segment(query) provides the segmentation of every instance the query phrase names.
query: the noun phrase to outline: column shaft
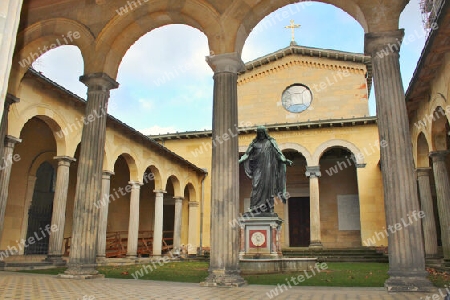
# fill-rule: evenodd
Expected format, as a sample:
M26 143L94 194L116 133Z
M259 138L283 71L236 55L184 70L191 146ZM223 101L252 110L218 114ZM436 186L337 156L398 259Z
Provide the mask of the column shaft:
M433 163L433 169L436 189L437 199L437 205L440 223L441 230L441 234L442 246L444 256L445 264L450 267L450 207L449 203L450 195L450 186L447 168L446 165L446 157L450 151L437 151L430 153Z
M430 168L417 168L417 175L421 208L425 215L425 218L422 219L422 224L424 236L425 253L427 257L436 257L438 252L437 240L436 225L434 214L433 205L429 175Z
M153 256L161 256L162 252L163 225L163 196L165 192L166 191L154 191L155 193L155 213L154 218L153 241Z
M129 228L128 231L127 253L127 257L133 258L137 256L138 238L139 226L139 217L140 195L140 187L143 183L131 181L128 183L131 185L130 206Z
M178 255L180 254L181 240L181 234L182 214L182 204L183 198L175 198L175 210L174 223L173 244L173 253Z
M320 214L319 179L321 175L320 166L307 166L306 176L310 178L310 240L310 248L322 248L323 246L321 240L321 231Z
M102 182L102 197L100 203L99 201L100 206L98 207L99 211L99 219L97 245L97 259L102 259L106 257L106 241L107 225L109 204L110 186L111 175L114 175L114 172L108 171L103 171Z
M199 228L199 202L190 201L189 204L189 222L188 243L188 253L189 255L193 255L197 254L197 247L199 247L199 240L198 236Z
M83 76L79 79L88 86L88 96L85 115L87 122L83 125L75 197L73 220L72 240L70 252L69 268L65 272L66 275L73 276L86 276L95 275L98 273L95 268L97 249L98 215L98 211L93 204L101 198L102 170L106 132L106 112L110 89L115 88L119 85L105 73L97 73Z
M3 157L0 157L0 218L0 242L3 234L5 212L7 203L9 187L10 176L13 162L13 155L14 147L16 143L21 142L21 140L7 135L4 141L4 146Z
M67 195L69 183L69 169L71 162L75 161L75 159L70 157L61 156L53 158L59 161L58 162L56 184L53 203L53 208L51 225L56 226L57 230L51 232L49 242L49 248L48 255L46 260L57 262L61 262L63 253L62 249L64 236L65 218L66 211Z
M371 55L372 60L380 142L384 141L387 146L380 148L381 164L383 179L386 220L388 227L394 225L408 219L411 214L420 210L417 192L417 185L414 174L414 168L408 118L406 108L404 91L400 73L399 56L399 45L404 34L402 30L379 33L366 33L366 52ZM389 291L429 290L431 283L426 279L425 258L421 225L420 219L388 235L389 251L389 273L390 277L385 284Z
M237 134L230 134L237 125L238 121L237 96L237 72L244 70L244 66L239 56L235 53L208 56L207 60L214 71L213 116L212 134L213 138L212 152L211 201L211 246L209 276L202 284L208 286L238 286L246 283L240 275L239 262L239 228L230 226L230 222L238 217L239 200L238 141ZM225 135L230 138L226 141L222 140Z

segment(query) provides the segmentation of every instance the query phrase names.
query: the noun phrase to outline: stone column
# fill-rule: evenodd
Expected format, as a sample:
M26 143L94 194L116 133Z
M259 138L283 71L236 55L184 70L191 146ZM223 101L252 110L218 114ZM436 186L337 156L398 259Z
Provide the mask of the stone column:
M28 214L34 192L35 185L37 178L35 175L29 175L28 178L26 191L24 205L23 211L23 215L21 231L20 235L21 239L26 239L26 237L28 226L28 218L29 218ZM23 255L24 253L24 248L22 247L19 251L19 255Z
M161 256L162 252L163 225L163 198L166 191L160 190L155 190L155 213L154 217L153 240L153 256Z
M10 107L13 103L18 103L20 100L14 96L10 94L7 94L5 99L4 108L0 125L0 141L4 141L7 133L8 131L8 118ZM4 144L0 142L0 155L2 155L4 150Z
M310 240L310 248L323 248L321 240L320 208L319 185L319 178L321 175L320 166L307 166L306 169L305 175L310 178Z
M437 240L436 225L433 207L433 202L432 198L430 182L429 175L431 168L418 168L416 169L418 184L420 201L421 205L421 210L424 212L425 216L422 220L422 226L424 235L424 239L425 251L426 257L433 258L437 256L438 251Z
M127 253L127 257L132 258L136 258L137 256L138 239L139 225L139 217L140 195L140 188L143 184L139 182L134 181L130 181L129 184L131 185L130 206L129 228L128 231Z
M231 227L229 223L238 218L239 204L238 137L232 132L238 122L237 93L237 74L246 69L238 53L228 53L206 57L207 61L214 72L213 115L212 134L213 138L212 157L211 198L211 249L209 275L201 285L206 286L239 286L246 283L240 275L239 260L239 230L238 226ZM223 137L230 138L223 141Z
M17 33L20 20L20 16L23 0L2 0L2 5L0 5L0 99L4 99L7 92L9 78L14 51L16 43ZM3 112L0 110L0 116ZM4 107L0 105L0 109Z
M404 91L400 73L399 56L399 45L404 34L403 30L375 33L367 33L365 37L365 52L371 55L372 60L380 142L384 141L387 146L380 148L381 164L383 180L386 220L388 228L401 222L414 212L420 210L417 192L417 183L415 178L409 124L406 108ZM433 285L426 279L427 273L425 269L425 257L420 219L388 236L389 252L389 272L390 278L384 283L389 291L415 291L428 290Z
M440 223L441 230L441 234L442 246L444 257L444 265L450 267L450 207L449 203L450 195L450 186L448 173L446 165L446 158L450 151L446 150L447 151L440 151L430 152L430 156L433 162L433 169L436 189L437 199L437 205Z
M103 171L102 178L102 197L97 208L98 208L99 212L99 220L97 240L97 261L103 261L106 257L106 241L107 225L109 204L110 188L110 183L111 177L115 173L111 171Z
M3 155L0 159L0 221L0 242L1 240L3 231L4 223L4 219L7 202L8 196L9 185L11 170L13 162L13 152L15 144L21 142L21 139L20 139L7 135L4 141L4 148Z
M191 201L189 201L189 220L188 243L188 255L196 255L197 253L197 248L199 245L198 233L199 231L199 202Z
M182 204L183 198L181 197L175 197L175 210L174 223L173 244L173 254L175 255L179 255L180 253L181 241L181 234L182 214Z
M80 79L88 88L88 96L85 114L85 118L88 122L83 125L81 141L74 209L73 220L72 240L70 252L69 267L61 277L78 278L88 278L98 274L98 272L95 268L97 249L98 211L93 204L101 198L102 172L106 132L106 116L107 104L111 89L118 87L118 83L104 73L96 73L82 76Z
M51 223L52 229L55 225L57 230L52 230L49 240L49 248L46 260L51 261L55 264L64 264L66 263L62 260L63 250L62 250L64 235L65 220L67 197L69 182L69 169L70 165L75 159L71 157L63 156L54 157L58 162L55 192L54 195L52 217Z

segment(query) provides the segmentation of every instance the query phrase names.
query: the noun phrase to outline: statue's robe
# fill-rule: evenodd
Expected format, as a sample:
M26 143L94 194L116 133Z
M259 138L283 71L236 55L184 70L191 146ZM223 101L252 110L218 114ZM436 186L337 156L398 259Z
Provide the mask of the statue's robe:
M247 176L252 179L252 188L250 204L250 209L253 210L260 208L264 205L269 206L268 210L263 212L273 212L274 202L274 196L280 197L285 202L286 166L282 161L283 155L276 143L272 138L265 139L261 140L255 139L249 147L251 150L248 158L244 163L244 168Z

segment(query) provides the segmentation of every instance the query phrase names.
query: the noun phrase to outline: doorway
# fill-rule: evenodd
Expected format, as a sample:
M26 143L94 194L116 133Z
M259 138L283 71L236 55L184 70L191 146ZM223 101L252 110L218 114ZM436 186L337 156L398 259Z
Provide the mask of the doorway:
M310 243L310 197L290 197L289 200L289 237L290 247L309 247Z
M30 237L34 243L29 242L27 247L23 250L25 255L38 254L47 254L49 245L49 236L48 232L44 231L45 227L51 224L53 204L55 179L55 171L52 165L48 162L44 162L39 167L36 174L37 177L32 200L28 213L28 223L26 239L28 241Z

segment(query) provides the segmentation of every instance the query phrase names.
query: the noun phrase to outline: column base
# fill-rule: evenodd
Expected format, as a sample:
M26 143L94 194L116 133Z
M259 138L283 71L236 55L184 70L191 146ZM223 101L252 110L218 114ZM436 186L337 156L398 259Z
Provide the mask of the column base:
M432 292L436 290L436 289L430 281L424 277L404 276L394 276L396 277L391 276L390 278L386 280L384 285L388 292Z
M91 279L104 278L104 275L99 273L95 268L96 265L83 265L79 264L75 265L71 265L69 261L69 268L62 274L57 275L57 278L66 279Z
M200 283L200 286L207 287L238 287L243 286L248 284L240 275L240 271L212 270L214 271L210 271L209 275L204 281Z
M323 249L323 243L322 245L321 241L311 241L309 247L309 248L316 249Z
M441 266L444 268L449 269L450 271L450 259L443 259L442 262Z
M62 255L49 255L42 261L46 262L50 262L55 266L64 266L66 265L66 261L62 259Z

